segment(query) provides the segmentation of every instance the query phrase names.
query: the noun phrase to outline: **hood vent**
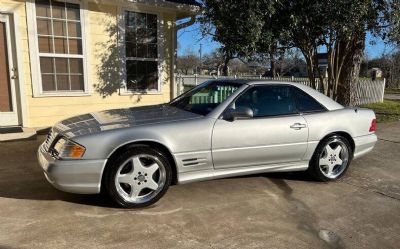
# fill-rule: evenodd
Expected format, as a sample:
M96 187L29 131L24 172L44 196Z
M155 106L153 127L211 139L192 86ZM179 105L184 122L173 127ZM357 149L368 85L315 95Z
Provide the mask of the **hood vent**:
M184 159L182 160L183 166L197 166L206 164L206 158L187 158L189 159Z

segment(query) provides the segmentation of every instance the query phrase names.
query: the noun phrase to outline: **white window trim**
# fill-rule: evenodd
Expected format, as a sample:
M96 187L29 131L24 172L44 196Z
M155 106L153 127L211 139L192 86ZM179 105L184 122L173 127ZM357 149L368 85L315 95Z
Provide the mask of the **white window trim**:
M82 55L66 55L67 58L83 58L83 69L84 91L68 91L46 92L43 91L42 84L39 55L44 56L47 54L43 53L39 53L38 40L38 36L36 20L36 13L35 0L28 0L26 3L28 30L28 36L30 59L32 83L33 97L46 97L69 96L86 96L90 95L89 82L88 58L87 53L88 44L86 24L87 26L87 1L79 0L64 0L66 2L80 5L80 16L82 39ZM49 57L64 57L57 54L48 53Z
M163 94L162 83L162 77L165 66L164 46L165 42L159 38L164 36L164 20L163 15L158 12L146 11L141 10L134 7L118 7L118 26L120 31L118 36L118 40L120 51L120 55L122 59L120 67L121 69L121 81L120 95L145 94L152 95L150 94L159 95ZM152 14L157 16L157 38L158 57L155 59L138 58L134 58L134 60L149 61L158 61L158 85L157 90L145 90L141 91L135 90L131 90L127 89L126 56L125 29L125 11L137 12L139 13Z

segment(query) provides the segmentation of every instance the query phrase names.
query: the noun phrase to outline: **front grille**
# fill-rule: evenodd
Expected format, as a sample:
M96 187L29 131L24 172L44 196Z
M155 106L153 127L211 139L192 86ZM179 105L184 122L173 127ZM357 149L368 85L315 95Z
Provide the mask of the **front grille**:
M52 131L50 131L49 134L48 134L43 146L45 150L46 151L48 152L57 136L57 133L56 133Z

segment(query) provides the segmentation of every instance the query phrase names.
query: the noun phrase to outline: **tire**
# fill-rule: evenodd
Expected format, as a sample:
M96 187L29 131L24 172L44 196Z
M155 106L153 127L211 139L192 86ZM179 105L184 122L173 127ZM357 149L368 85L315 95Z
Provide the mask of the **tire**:
M320 181L333 181L341 178L346 172L349 167L353 157L353 152L349 142L345 137L338 135L332 135L322 140L317 147L312 158L311 159L309 164L308 173L315 178Z
M134 146L117 156L107 167L104 174L104 179L105 191L110 198L119 206L125 208L137 208L149 206L156 202L165 194L171 183L172 175L171 166L166 156L159 150L146 146Z

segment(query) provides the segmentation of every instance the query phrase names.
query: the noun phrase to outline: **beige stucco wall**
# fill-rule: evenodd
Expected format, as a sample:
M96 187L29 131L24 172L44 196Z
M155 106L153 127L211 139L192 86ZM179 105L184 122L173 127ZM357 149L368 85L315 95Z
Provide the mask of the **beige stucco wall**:
M18 24L17 31L21 39L18 43L22 52L19 60L23 60L23 74L23 85L24 87L21 98L25 98L25 121L23 125L29 127L44 127L53 125L56 122L71 116L106 109L156 104L169 101L171 96L170 89L170 75L169 75L173 53L173 24L175 20L174 13L162 11L153 6L139 6L133 3L123 5L87 3L86 13L86 36L87 42L86 53L88 60L88 72L89 95L85 96L47 97L33 97L28 35L26 11L25 9L26 5L25 1L5 0L0 0L0 11L4 12L7 9L14 9L16 14L14 18L18 18ZM161 92L156 94L122 94L115 92L109 96L102 96L99 92L97 85L104 85L108 79L100 76L102 71L111 74L110 79L118 77L118 69L107 66L119 64L117 63L113 64L113 58L117 56L117 51L116 42L117 36L114 32L109 32L111 26L114 31L117 23L117 14L124 9L130 9L142 12L158 13L163 25L163 29L161 36L163 41L162 52L164 58L163 69L161 75Z

